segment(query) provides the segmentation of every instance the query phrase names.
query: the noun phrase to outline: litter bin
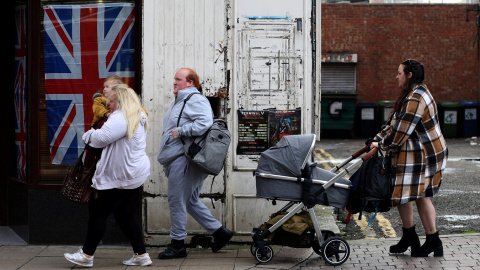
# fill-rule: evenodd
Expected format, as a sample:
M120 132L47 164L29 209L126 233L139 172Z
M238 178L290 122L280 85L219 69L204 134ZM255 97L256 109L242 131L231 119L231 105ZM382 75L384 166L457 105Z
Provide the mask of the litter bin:
M321 106L321 130L344 130L353 131L353 126L355 113L356 95L349 95L345 94L341 95L330 95L322 95Z
M461 132L462 132L461 136L465 138L479 135L478 134L478 121L477 114L480 103L475 101L462 101L459 103L460 107L460 114L461 118L460 120L462 125Z
M357 117L358 121L359 136L362 138L372 138L376 135L377 131L376 119L377 120L376 114L377 104L373 103L358 103L357 105L359 114L358 112L359 117Z
M458 131L458 116L459 102L441 102L437 104L439 108L440 116L440 123L443 135L447 138L454 138L458 136L457 129Z
M380 127L385 124L388 119L388 117L390 113L393 109L393 107L395 103L395 101L379 101L380 111L380 123L379 127Z

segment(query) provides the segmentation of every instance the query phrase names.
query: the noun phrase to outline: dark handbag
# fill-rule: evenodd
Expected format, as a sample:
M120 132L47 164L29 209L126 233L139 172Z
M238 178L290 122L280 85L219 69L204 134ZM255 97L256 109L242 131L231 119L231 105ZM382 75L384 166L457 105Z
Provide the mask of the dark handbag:
M352 182L352 190L349 202L349 210L354 214L364 212L386 212L390 210L391 204L391 196L393 191L392 180L392 172L389 155L385 156L382 153L380 149L378 152L369 159L363 162L359 170L358 170L352 175L350 179Z
M96 155L93 163L90 167L85 166L83 160L84 150L81 154L77 160L75 164L70 167L64 179L63 184L61 191L62 195L68 199L76 203L84 204L84 205L88 204L93 192L92 183L92 179L96 169L96 165L100 155Z
M392 193L392 179L390 157L390 155L384 156L380 149L377 154L373 156L365 162L365 166L363 166L362 171L365 178L365 188L363 196L366 197L381 200L390 200Z

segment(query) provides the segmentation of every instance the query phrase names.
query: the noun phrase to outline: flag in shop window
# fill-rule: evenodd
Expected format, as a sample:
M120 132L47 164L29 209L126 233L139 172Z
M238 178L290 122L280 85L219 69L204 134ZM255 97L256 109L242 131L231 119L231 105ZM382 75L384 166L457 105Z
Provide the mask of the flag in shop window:
M44 29L45 79L48 130L50 145L50 155L52 164L64 164L69 165L74 164L85 146L81 138L84 132L89 129L93 117L92 106L93 102L92 97L95 92L102 89L104 79L111 75L120 75L128 85L133 85L134 69L134 5L130 3L114 3L112 4L66 5L54 5L44 6Z
M15 34L15 73L14 90L15 112L15 137L16 149L17 171L17 177L20 179L26 179L26 99L26 16L26 6L22 5L23 6L17 6L15 12L15 23L16 27Z

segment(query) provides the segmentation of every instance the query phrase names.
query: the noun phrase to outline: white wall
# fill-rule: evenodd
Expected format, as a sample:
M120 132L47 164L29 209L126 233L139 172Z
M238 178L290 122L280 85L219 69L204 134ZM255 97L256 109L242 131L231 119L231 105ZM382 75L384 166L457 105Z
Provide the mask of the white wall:
M163 172L163 168L156 159L162 133L163 117L174 97L173 92L173 80L175 72L181 67L189 67L197 71L203 85L204 93L208 96L212 96L220 89L225 87L225 69L224 52L226 32L225 27L225 0L183 0L167 1L145 0L143 14L143 102L149 113L149 126L147 147L152 166L151 174L145 185L144 214L147 235L146 240L147 244L162 244L169 241L168 236L170 226L167 199L167 180ZM205 182L203 193L225 192L224 182L221 175L215 181L212 191L210 191L211 178ZM222 204L217 200L214 214L222 221L224 212ZM187 226L190 232L204 232L194 221L190 220ZM210 199L205 200L206 206L211 206Z
M233 137L230 152L227 158L225 174L217 176L212 186L212 177L206 180L202 194L218 193L224 195L224 200L214 201L215 210L210 199L203 200L221 222L237 233L234 239L248 241L251 230L259 225L284 203L272 207L271 202L256 197L255 179L252 175L258 156L237 156L235 152L237 139L237 110L241 105L245 109L255 109L255 104L264 103L263 108L269 103L275 103L277 109L302 107L302 133L312 133L312 97L314 93L312 82L312 71L310 30L311 0L181 0L169 1L145 0L143 15L143 103L149 114L149 124L147 149L152 164L151 174L145 185L144 208L144 220L147 245L162 245L170 241L168 235L170 225L166 193L167 187L167 180L156 158L162 132L163 116L174 97L172 90L174 73L181 67L191 67L197 71L202 81L206 96L215 96L220 88L228 93L228 99L223 99L223 111ZM281 47L290 60L289 68L292 72L289 82L276 83L278 91L259 98L252 94L252 87L264 88L266 84L265 68L260 64L264 57L273 57L272 47ZM206 232L190 217L187 227L190 236ZM291 18L278 20L267 19L253 20L246 18L253 16L282 16ZM254 52L259 61L250 61L246 53L260 46L265 47ZM303 23L302 33L296 30L295 18L301 18ZM267 40L272 34L277 36L277 40L272 43ZM253 72L254 76L249 76L247 72ZM284 75L276 77L285 79Z

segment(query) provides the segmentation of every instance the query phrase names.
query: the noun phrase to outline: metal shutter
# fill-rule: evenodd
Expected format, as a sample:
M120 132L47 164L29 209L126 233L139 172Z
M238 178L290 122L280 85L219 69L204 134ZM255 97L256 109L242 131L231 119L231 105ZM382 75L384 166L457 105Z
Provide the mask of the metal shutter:
M321 90L322 94L356 94L356 79L355 64L335 63L322 63L321 70Z

